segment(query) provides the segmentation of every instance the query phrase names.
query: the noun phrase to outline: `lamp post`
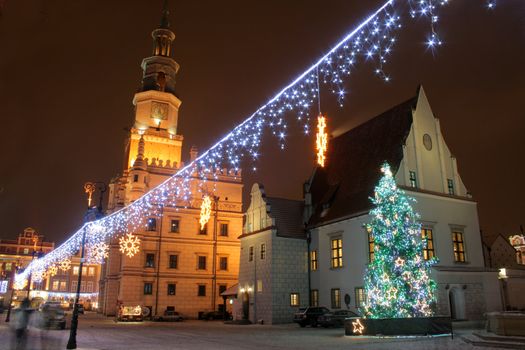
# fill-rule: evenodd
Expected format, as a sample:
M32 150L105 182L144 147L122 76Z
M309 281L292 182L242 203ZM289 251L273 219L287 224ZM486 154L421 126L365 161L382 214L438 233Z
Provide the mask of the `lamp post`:
M82 231L81 252L80 263L79 267L77 287L73 312L71 323L70 336L66 348L69 349L77 349L77 344L76 339L78 324L78 308L80 296L82 278L82 274L85 252L85 245L87 229L86 224ZM85 215L84 222L87 223L96 219L98 215L96 214L101 214L102 209L101 205L103 192L105 192L105 187L101 192L100 207L91 207L92 200L92 196L96 189L96 184L100 184L98 183L87 182L84 186L85 193L87 194L88 200L88 207Z

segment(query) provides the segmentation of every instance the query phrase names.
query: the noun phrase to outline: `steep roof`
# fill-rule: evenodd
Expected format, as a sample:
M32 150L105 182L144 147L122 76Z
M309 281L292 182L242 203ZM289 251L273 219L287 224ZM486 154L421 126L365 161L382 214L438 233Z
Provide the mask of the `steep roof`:
M403 148L410 131L412 123L412 113L416 106L417 96L394 107L353 129L329 141L329 148L327 154L328 162L326 168L317 168L310 182L310 191L312 195L313 213L307 225L313 227L362 214L370 210L371 204L369 199L373 194L374 188L380 178L380 168L382 163L386 161L390 164L392 171L396 173L403 157Z
M294 238L305 238L305 231L303 221L304 202L299 200L294 200L272 197L265 197L266 202L270 207L269 215L275 219L275 228L276 226L278 236Z

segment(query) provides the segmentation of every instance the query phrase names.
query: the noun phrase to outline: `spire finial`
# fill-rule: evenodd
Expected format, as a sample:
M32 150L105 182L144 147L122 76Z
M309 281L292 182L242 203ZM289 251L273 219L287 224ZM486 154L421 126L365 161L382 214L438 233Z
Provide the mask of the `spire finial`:
M159 28L165 29L169 29L170 27L169 17L168 0L164 0L162 16L161 21Z

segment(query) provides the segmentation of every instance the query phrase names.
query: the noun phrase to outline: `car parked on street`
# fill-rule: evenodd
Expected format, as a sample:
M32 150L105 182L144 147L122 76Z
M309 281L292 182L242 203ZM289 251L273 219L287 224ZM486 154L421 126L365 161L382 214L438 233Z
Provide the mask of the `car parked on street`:
M172 321L176 322L183 321L183 317L177 312L176 311L166 310L162 316L156 316L152 319L155 321L168 321L166 322Z
M318 323L318 319L320 316L330 312L329 308L323 307L308 307L306 308L300 308L298 312L294 314L293 322L298 323L300 327L305 327L309 325L313 327L317 327Z
M357 314L349 310L336 310L338 311L333 311L322 315L318 317L318 324L321 326L326 328L331 327L340 327L344 326L344 322L346 318L353 317L360 317Z
M201 319L206 320L231 320L232 318L231 314L229 312L225 311L213 311L209 312L206 312L202 314Z

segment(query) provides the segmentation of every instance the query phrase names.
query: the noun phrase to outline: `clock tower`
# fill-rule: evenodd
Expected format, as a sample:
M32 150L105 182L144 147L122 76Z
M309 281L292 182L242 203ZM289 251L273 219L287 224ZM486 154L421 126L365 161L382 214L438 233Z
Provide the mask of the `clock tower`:
M180 66L171 56L172 43L175 38L168 19L169 11L165 5L159 27L152 32L153 44L152 56L143 59L141 66L143 71L142 83L138 92L134 95L133 102L135 109L135 120L126 147L126 156L124 170L131 168L137 158L139 150L139 140L143 137L144 147L143 157L149 161L161 162L165 165L169 164L171 168L181 168L181 152L183 137L177 134L178 113L181 102L175 94L175 87L176 75Z

